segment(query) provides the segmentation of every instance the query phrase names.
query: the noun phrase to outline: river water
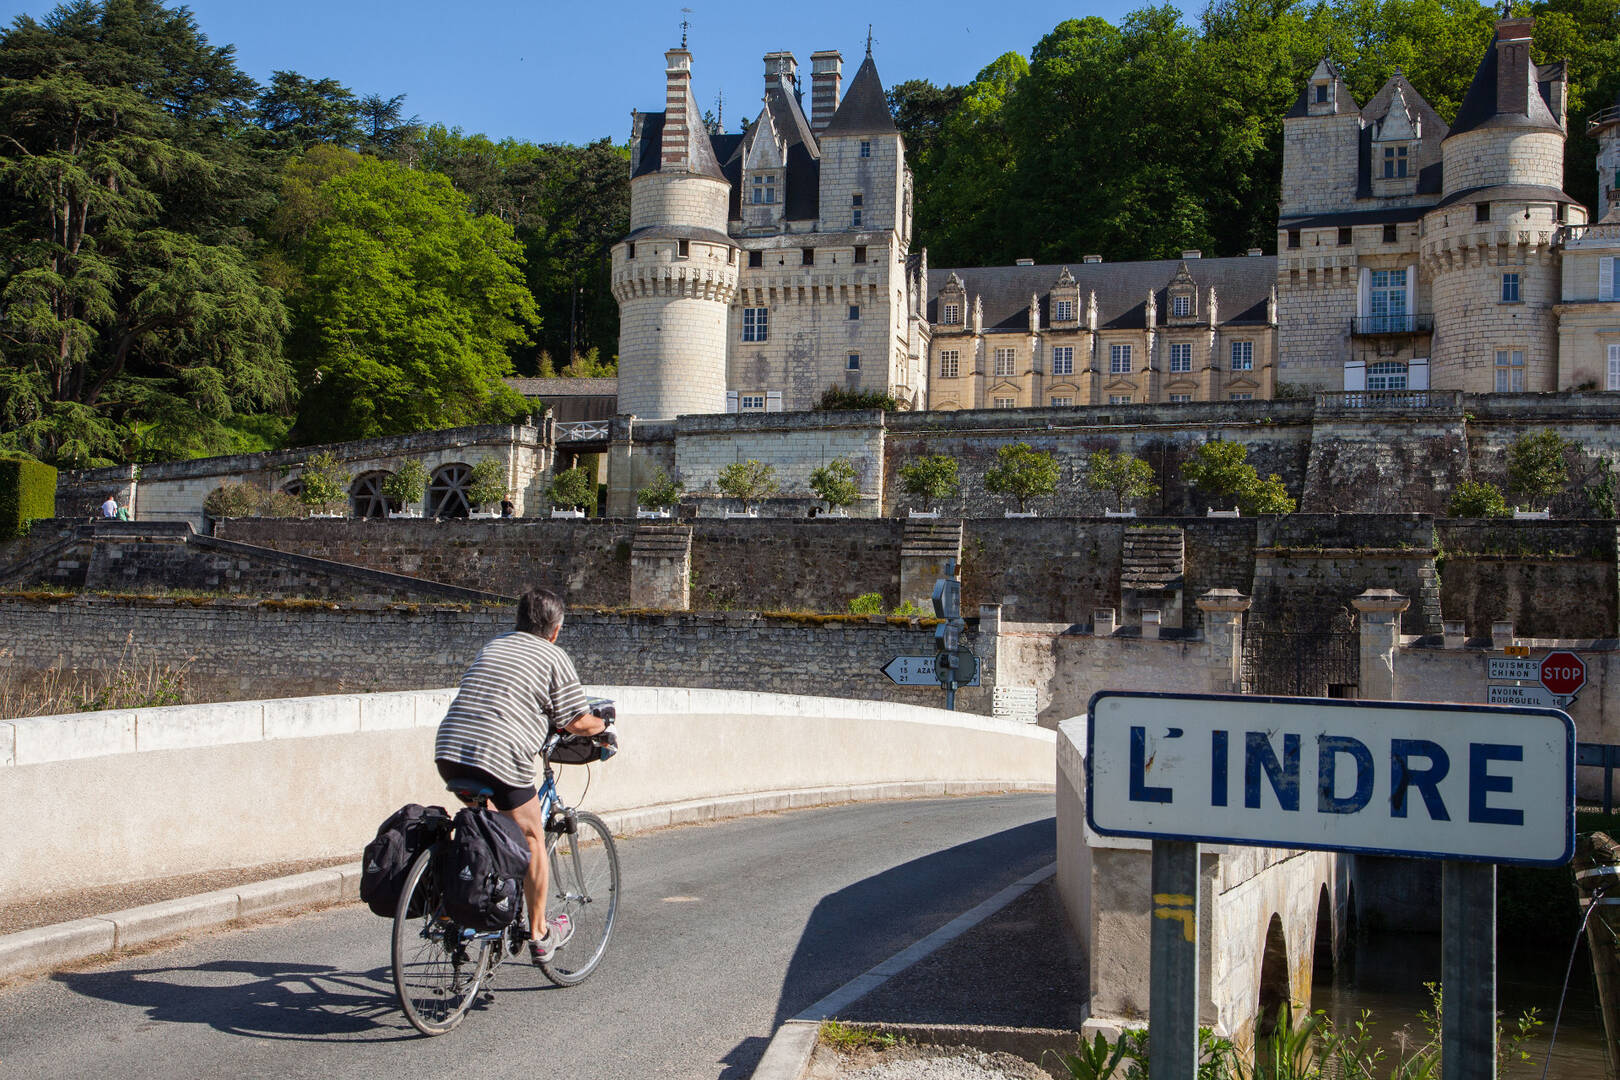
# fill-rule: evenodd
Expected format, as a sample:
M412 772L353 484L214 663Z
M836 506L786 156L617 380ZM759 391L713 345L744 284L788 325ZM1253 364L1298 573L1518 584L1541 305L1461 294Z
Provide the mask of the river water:
M1440 938L1429 935L1363 933L1337 972L1332 986L1318 986L1313 993L1313 1008L1324 1010L1337 1026L1346 1026L1364 1010L1369 1011L1377 1042L1393 1055L1402 1037L1420 1044L1428 1038L1417 1013L1432 1007L1424 983L1440 980ZM1544 1022L1536 1037L1524 1045L1531 1061L1502 1061L1500 1069L1502 1080L1532 1080L1542 1076L1569 955L1569 943L1544 949L1501 951L1498 958L1498 1009L1510 1022L1532 1006ZM1583 941L1576 961L1551 1057L1548 1080L1602 1080L1606 1075L1602 1027L1589 959Z

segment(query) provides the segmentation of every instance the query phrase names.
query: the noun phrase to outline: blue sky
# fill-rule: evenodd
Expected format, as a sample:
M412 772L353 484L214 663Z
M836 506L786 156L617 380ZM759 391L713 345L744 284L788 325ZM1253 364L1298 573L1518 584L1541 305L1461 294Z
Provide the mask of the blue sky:
M630 109L662 109L664 49L678 43L682 17L690 19L695 93L705 109L724 91L726 127L734 131L738 117L757 113L763 86L763 54L791 49L800 61L808 99L808 54L827 47L843 51L847 81L864 55L867 23L873 24L875 58L886 87L913 77L960 84L1007 50L1026 53L1062 19L1098 14L1113 21L1144 3L1111 0L1086 8L1044 0L950 1L905 4L824 0L791 4L740 4L689 0L556 3L549 0L194 0L189 5L211 43L236 45L239 66L263 83L277 68L336 78L359 94L407 94L407 112L471 132L543 142L582 142L605 136L622 141L628 137ZM18 13L41 17L57 6L45 0L0 0L0 14L7 25Z

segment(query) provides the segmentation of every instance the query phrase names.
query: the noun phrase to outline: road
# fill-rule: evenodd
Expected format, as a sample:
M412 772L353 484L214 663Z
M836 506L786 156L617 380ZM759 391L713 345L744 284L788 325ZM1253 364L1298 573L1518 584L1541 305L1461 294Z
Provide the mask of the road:
M498 973L495 998L448 1036L425 1040L408 1027L394 1002L388 968L387 923L355 904L190 940L156 951L0 990L0 1077L171 1078L342 1078L444 1076L745 1080L780 1022L1054 857L1056 828L1049 794L848 805L661 831L620 841L625 890L610 952L595 977L575 988L555 990L530 966L507 964Z

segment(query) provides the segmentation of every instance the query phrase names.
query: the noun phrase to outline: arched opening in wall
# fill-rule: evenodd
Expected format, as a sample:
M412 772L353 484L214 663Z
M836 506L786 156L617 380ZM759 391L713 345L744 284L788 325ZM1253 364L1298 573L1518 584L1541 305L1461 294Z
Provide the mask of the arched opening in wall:
M1321 985L1331 982L1335 965L1335 957L1331 894L1325 884L1320 889L1316 916L1315 937L1313 945L1313 984Z
M467 494L470 483L471 467L464 463L452 463L440 467L433 472L427 489L427 516L441 518L465 518L470 514L471 506Z
M1269 1058L1265 1044L1275 1035L1286 1018L1291 1003L1287 946L1281 919L1276 913L1269 920L1262 960L1255 1028L1254 1051L1256 1066Z
M399 508L383 494L383 484L391 474L386 471L379 470L365 473L355 479L350 488L351 515L356 518L386 518L390 511Z

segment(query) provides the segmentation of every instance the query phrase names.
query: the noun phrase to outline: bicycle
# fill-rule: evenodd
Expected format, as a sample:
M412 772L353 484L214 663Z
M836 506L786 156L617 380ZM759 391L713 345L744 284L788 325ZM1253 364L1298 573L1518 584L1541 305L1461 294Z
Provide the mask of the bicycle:
M431 1036L447 1033L460 1023L502 962L521 953L529 937L528 919L521 903L517 918L504 930L480 932L454 924L443 912L439 875L448 847L448 830L417 856L406 878L395 915L392 938L392 970L397 995L407 1019L421 1033ZM543 780L538 792L547 821L546 855L550 871L548 911L567 913L575 930L540 969L556 986L572 986L589 977L602 960L615 921L620 885L618 857L610 830L597 815L563 805L558 794L551 758L562 737L553 732L542 749ZM468 806L483 808L491 790L473 783L453 783L447 788Z

